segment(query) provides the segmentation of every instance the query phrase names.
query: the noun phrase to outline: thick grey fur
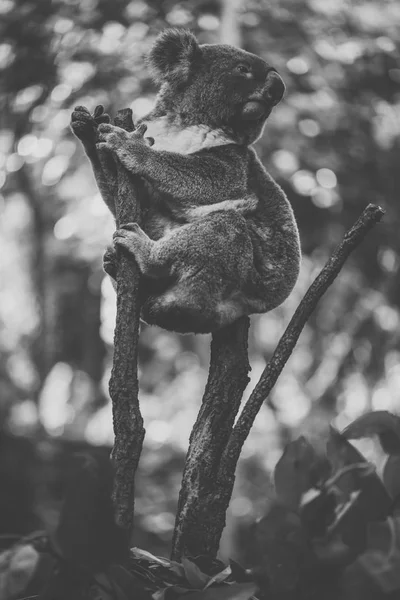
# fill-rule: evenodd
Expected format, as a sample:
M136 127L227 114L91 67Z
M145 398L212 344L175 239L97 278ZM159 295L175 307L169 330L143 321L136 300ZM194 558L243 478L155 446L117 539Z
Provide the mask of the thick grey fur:
M133 133L107 123L108 119L99 109L93 118L83 106L74 110L71 129L81 139L92 164L97 183L105 201L115 217L116 177L115 161L119 160L127 170L145 181L145 197L142 203L142 228L137 224L127 224L116 231L113 242L134 256L143 275L143 301L142 316L145 321L174 331L202 333L212 332L244 315L267 312L282 303L290 293L298 277L300 260L299 236L292 209L283 191L265 170L251 146L261 134L267 117L283 96L284 86L277 72L260 57L227 45L200 45L189 31L172 29L164 31L157 39L149 56L149 66L161 86L154 110L140 121ZM171 137L171 150L163 148L161 138L153 140L144 137L147 128ZM194 149L174 151L173 142L183 136L186 142L193 132ZM108 252L108 271L112 273L112 253ZM201 146L202 139L211 141Z

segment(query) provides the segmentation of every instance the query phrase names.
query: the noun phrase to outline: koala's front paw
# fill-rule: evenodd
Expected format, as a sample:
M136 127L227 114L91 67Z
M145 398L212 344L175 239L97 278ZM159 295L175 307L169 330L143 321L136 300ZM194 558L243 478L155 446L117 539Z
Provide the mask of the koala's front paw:
M122 147L124 147L128 144L133 149L138 145L151 146L155 143L153 138L144 138L144 134L147 129L147 127L144 123L132 132L128 132L122 128L109 124L101 124L98 129L99 138L97 139L102 147L104 145L111 150L116 151Z
M117 275L118 260L116 248L113 246L108 246L103 256L103 269L111 278L115 280Z
M71 128L73 132L82 142L86 146L95 146L97 139L97 129L100 124L105 123L109 123L110 119L109 115L104 112L104 107L98 104L92 116L86 107L80 106L76 106L71 116Z
M129 139L129 133L125 130L121 128L114 125L108 124L101 124L98 128L98 142L101 147L106 147L111 150L117 150L119 147L124 146Z
M140 125L137 129L132 132L128 132L122 128L108 124L103 124L98 127L99 137L99 141L96 145L97 150L101 151L104 149L112 152L116 155L123 166L132 174L141 174L141 168L142 160L145 155L145 150L155 142L152 138L144 138L144 134L147 128L144 124Z

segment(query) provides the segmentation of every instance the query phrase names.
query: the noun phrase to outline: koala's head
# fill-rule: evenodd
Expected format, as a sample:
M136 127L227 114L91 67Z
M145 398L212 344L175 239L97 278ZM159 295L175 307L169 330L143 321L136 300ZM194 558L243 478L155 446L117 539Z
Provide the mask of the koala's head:
M156 111L159 114L169 114L174 116L184 125L205 124L214 129L221 128L240 142L248 144L253 142L258 138L273 107L282 99L285 88L283 81L274 68L262 59L255 55L229 45L215 44L199 45L194 35L187 30L169 29L160 34L156 40L149 56L149 65L157 82L161 85Z

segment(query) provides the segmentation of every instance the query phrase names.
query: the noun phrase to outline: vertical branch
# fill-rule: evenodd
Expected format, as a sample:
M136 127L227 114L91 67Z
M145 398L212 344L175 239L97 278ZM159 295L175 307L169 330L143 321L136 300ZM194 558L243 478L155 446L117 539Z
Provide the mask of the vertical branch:
M249 368L247 346L249 319L245 317L214 333L212 340L209 376L198 417L191 433L189 449L186 459L178 505L172 548L172 557L177 560L183 555L195 556L201 554L215 556L218 550L220 537L225 524L225 514L230 498L218 485L217 478L220 460L231 433L233 424L240 405L243 392L249 380L248 376Z
M121 253L118 264L117 279L117 312L114 339L114 352L112 372L109 385L110 395L112 400L115 440L112 456L115 466L114 498L117 522L130 534L133 523L134 497L134 478L141 452L145 432L140 411L138 395L137 359L139 332L140 304L139 299L139 271L136 263ZM139 179L131 176L118 162L117 166L118 188L118 197L116 205L117 224L140 221L140 196L141 184ZM134 129L131 109L126 109L117 113L115 124L129 131Z

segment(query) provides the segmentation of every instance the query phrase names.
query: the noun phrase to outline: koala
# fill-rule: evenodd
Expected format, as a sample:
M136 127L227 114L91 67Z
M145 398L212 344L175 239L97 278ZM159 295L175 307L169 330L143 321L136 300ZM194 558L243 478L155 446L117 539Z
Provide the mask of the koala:
M115 163L119 161L128 172L140 178L144 185L141 199L142 223L123 224L114 234L114 243L135 258L142 275L142 319L148 323L182 333L209 333L227 325L244 315L267 312L282 303L290 293L298 277L300 261L300 245L298 231L291 206L283 191L265 170L251 145L258 139L273 108L284 97L284 83L275 69L258 56L232 46L219 44L200 44L190 31L171 29L160 34L150 51L149 66L160 87L154 109L137 123L132 133L111 124L100 107L92 117L84 107L77 107L72 116L72 130L83 142L103 198L114 215L117 184Z

